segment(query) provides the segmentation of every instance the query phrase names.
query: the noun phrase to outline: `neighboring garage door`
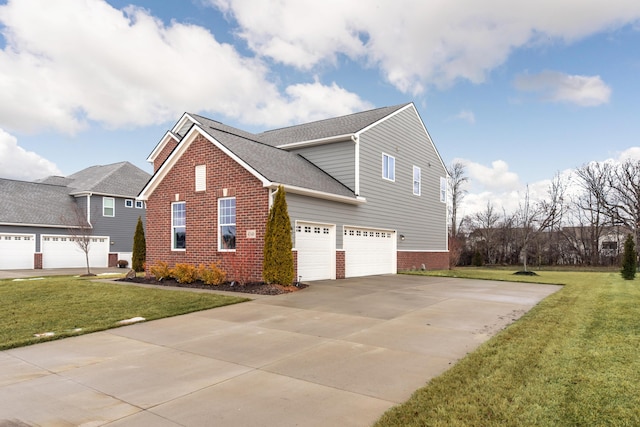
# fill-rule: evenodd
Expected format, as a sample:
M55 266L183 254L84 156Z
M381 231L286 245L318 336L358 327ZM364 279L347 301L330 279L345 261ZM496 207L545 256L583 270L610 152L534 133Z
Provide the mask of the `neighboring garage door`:
M335 225L300 222L296 222L295 245L297 252L298 275L302 281L307 281L331 279L335 279Z
M356 277L360 276L395 273L397 272L397 258L396 251L397 247L396 238L396 232L388 230L372 229L344 226L343 246L345 253L345 277Z
M86 267L85 253L80 249L71 236L49 235L43 235L41 241L42 263L42 268L69 268ZM89 252L89 259L90 267L108 267L109 238L101 236L93 236Z
M25 234L20 234L0 233L0 269L34 269L35 238L35 235Z

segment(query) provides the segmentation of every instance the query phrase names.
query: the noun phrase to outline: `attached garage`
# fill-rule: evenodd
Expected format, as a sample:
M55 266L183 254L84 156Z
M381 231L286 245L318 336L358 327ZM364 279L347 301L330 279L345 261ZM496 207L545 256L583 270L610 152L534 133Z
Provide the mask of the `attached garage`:
M335 225L305 222L296 222L295 239L295 248L297 252L298 276L304 281L335 279L336 240L335 231Z
M383 274L395 274L397 271L397 247L396 232L392 230L385 230L345 226L343 234L343 246L345 253L345 277L353 277Z
M0 233L0 269L34 269L34 254L36 250L36 246L35 235L31 234L20 234Z
M85 254L73 240L73 236L55 235L41 235L42 267L46 269L51 268L77 268L86 266ZM91 236L92 239L89 252L89 259L90 267L96 267L103 268L108 267L109 241L109 237L99 236Z

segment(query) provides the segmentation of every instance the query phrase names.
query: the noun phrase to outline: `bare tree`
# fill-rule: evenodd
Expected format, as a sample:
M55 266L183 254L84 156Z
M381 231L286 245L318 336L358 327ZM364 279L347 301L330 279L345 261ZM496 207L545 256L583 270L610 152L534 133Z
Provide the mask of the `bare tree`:
M457 231L458 227L457 218L458 209L467 191L464 187L464 184L468 181L468 177L465 174L465 166L463 163L458 161L451 164L447 169L449 176L449 186L451 201L450 209L451 219L451 225L450 232L451 236L457 236Z
M472 219L474 229L473 233L477 236L484 245L485 259L488 263L495 263L497 226L500 217L491 202L489 200L484 210L475 214Z
M609 198L607 199L609 208L608 212L613 225L624 225L633 231L636 246L639 241L640 231L640 161L627 160L616 168L609 181L609 185L611 193Z
M67 229L75 245L84 253L85 257L87 271L86 275L91 276L89 256L93 235L93 228L88 220L87 215L77 204L74 204L71 218L63 218L63 222L67 225Z

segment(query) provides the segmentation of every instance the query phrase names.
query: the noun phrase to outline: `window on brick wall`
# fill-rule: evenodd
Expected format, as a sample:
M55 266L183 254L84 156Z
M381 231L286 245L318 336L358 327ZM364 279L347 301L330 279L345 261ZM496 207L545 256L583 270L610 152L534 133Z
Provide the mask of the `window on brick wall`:
M230 198L222 198L218 200L218 249L221 251L234 251L236 248L236 200L234 196Z
M172 250L182 250L186 249L186 202L177 202L172 204Z

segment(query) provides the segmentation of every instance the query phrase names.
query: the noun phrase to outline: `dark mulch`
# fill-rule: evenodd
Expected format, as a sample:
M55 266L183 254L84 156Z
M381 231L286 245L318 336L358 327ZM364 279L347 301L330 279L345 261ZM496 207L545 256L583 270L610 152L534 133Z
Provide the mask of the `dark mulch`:
M192 288L205 289L219 291L226 291L265 295L278 295L297 291L309 286L301 283L297 286L286 286L263 283L264 282L252 282L242 285L235 283L227 282L220 285L207 285L200 281L196 281L192 283L180 283L173 279L166 279L159 282L153 278L137 277L134 279L118 279L118 281L131 282L155 285L160 286L167 286L187 288Z
M517 275L523 275L534 276L538 276L538 274L532 271L518 271L512 274Z

